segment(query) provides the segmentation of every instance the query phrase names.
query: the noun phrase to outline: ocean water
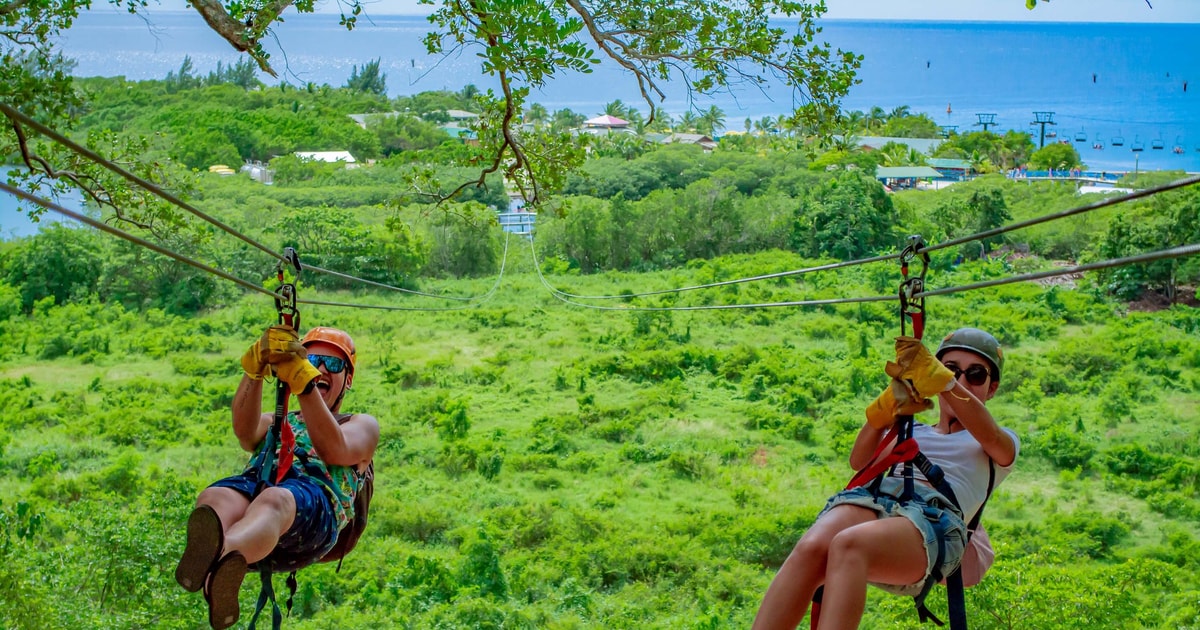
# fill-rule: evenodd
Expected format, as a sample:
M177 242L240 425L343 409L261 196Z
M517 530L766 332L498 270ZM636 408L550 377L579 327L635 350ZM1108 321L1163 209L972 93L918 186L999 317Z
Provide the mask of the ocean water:
M908 107L962 131L977 129L978 113L996 114L994 130L1033 131L1034 112L1053 112L1055 139L1072 141L1090 169L1111 171L1177 169L1200 172L1200 24L1018 23L826 20L822 37L832 45L864 55L859 83L842 102L849 109ZM336 15L289 15L266 47L281 78L292 83L344 84L353 69L379 57L391 96L437 89L457 90L470 83L482 88L496 87L496 81L480 72L478 50L467 48L439 58L427 55L420 40L430 26L422 16L374 16L349 32L338 25ZM192 12L153 11L147 20L103 7L87 12L66 34L60 47L77 62L77 76L124 76L129 79L163 78L189 55L201 75L239 56ZM567 108L589 116L601 113L605 104L616 99L648 111L629 75L609 62L588 75L566 74L530 97L551 110ZM744 120L785 113L794 106L793 95L780 84L759 87L739 86L722 93L689 101L680 83L670 84L662 108L677 116L692 106L704 109L715 104L725 112L727 130L744 129ZM1113 138L1124 138L1124 147L1112 146ZM1136 142L1145 148L1140 154L1131 151ZM266 83L279 81L263 74Z

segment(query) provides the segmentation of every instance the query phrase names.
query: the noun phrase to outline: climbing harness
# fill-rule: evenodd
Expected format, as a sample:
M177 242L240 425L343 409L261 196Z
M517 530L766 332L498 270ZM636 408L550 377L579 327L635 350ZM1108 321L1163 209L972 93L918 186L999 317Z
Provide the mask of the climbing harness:
M915 492L914 469L919 469L929 483L961 513L961 506L942 470L922 453L913 435L914 419L911 414L896 416L895 423L881 441L870 462L852 477L845 489L868 486L872 496L879 497L882 482L898 464L903 464L903 491L897 499L901 504L920 499ZM946 625L928 610L924 602L933 585L945 578L948 598L948 614L951 630L967 630L961 566L947 576L942 576L941 567L945 559L945 535L949 522L944 510L923 506L923 513L934 529L937 546L935 562L919 593L914 599L920 622L931 621L940 626ZM926 321L924 290L929 258L923 238L919 235L909 236L900 256L902 279L898 290L901 337L905 335L906 325L911 321L914 339L922 339ZM995 473L994 463L989 459L989 480L984 502L972 517L967 527L969 537L977 527L985 505L994 485ZM810 619L811 630L817 629L823 592L822 585L814 593ZM909 277L909 264L919 256L921 268L918 274ZM891 453L884 454L891 445Z

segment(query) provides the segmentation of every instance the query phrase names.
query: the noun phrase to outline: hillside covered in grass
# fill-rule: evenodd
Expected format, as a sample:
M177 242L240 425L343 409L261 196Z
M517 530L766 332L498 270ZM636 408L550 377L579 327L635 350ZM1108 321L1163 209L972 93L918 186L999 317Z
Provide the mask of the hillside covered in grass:
M360 370L343 409L372 413L383 427L370 527L339 573L325 565L302 571L289 628L746 628L774 572L824 503L852 474L845 460L866 406L887 382L882 368L899 327L893 304L665 312L587 309L563 304L541 285L523 242L513 241L496 296L474 309L434 312L302 307L303 324L345 327L359 344ZM992 413L1021 437L1022 451L1016 470L989 502L984 520L999 555L986 581L966 593L973 628L1180 628L1200 622L1200 312L1184 306L1143 314L1086 290L1022 283L928 299L930 341L963 324L989 329L1006 345L1007 364ZM202 599L175 586L172 576L193 498L208 482L240 470L246 458L229 429L229 406L238 379L240 351L276 318L269 298L252 296L186 317L85 300L13 314L0 323L0 574L0 626L19 628L200 628L207 624ZM737 304L891 293L900 277L894 263L617 302L607 306ZM726 256L660 272L549 275L547 280L566 292L591 295L651 291L800 268L819 262L784 253ZM863 627L918 627L911 601L871 590ZM1014 273L1000 262L969 262L929 272L931 286L953 286ZM302 286L301 297L402 306L436 305L415 297L314 292ZM428 281L422 289L479 296L495 277ZM259 584L251 575L242 591L243 611L252 610ZM929 600L945 611L940 586Z

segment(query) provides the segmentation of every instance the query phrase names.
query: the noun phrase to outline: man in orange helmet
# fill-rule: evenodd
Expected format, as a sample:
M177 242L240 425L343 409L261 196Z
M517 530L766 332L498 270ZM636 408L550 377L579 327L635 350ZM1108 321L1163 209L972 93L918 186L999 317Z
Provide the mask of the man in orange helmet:
M354 342L345 331L324 327L312 328L301 341L290 326L272 326L249 348L241 360L245 372L232 403L233 430L243 448L254 454L244 473L219 480L201 492L188 522L186 547L176 570L176 580L188 591L204 590L212 627L219 630L234 624L239 616L238 593L248 565L267 559L270 564L282 558L303 564L319 559L335 545L339 531L354 517L354 499L379 441L380 429L375 417L365 414L339 414L343 396L352 387L357 358ZM266 439L274 420L273 413L262 413L263 378L272 374L287 385L298 401L300 410L288 414L284 429L295 441L290 453L280 450L274 458L285 471L282 481L259 489Z

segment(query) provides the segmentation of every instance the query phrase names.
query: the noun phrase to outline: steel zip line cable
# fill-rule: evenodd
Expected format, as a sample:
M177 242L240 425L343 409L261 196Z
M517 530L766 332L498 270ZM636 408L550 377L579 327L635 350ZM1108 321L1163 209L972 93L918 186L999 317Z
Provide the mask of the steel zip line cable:
M1108 268L1200 254L1200 243L1196 243L1142 254L1059 269L922 292L911 297L918 298L976 290L1000 285ZM0 181L0 190L171 258L233 282L248 289L277 298L281 297L274 292L135 236L4 183ZM534 252L535 269L543 286L557 299L567 304L595 310L618 311L685 311L763 308L786 306L812 306L891 301L897 300L898 296L874 296L748 304L671 307L600 306L572 301L550 285L542 274ZM342 307L398 311L451 311L469 309L470 305L440 308L402 307L298 299L297 303ZM505 248L501 268L496 280L480 301L488 299L497 291L506 268L509 238L506 233Z
M1132 256L1102 261L1044 272L1037 272L965 285L921 292L913 295L913 299L975 290L1024 281L1028 281L1082 272L1189 256L1200 254L1200 243L1196 243ZM898 296L874 296L858 298L846 298L751 304L717 305L682 307L623 307L601 306L573 301L554 293L554 289L543 281L554 297L567 304L596 310L637 311L685 311L748 308L762 308L782 306L805 306L888 301L898 300Z
M194 207L154 184L124 169L85 147L76 143L50 128L24 114L4 102L0 102L0 109L14 124L19 123L29 126L43 135L100 165L168 202L190 213L233 236L281 261L286 262L283 256L260 243L246 236L229 226Z
M271 291L225 272L172 251L146 240L62 207L54 203L31 194L25 191L11 186L4 182L0 182L0 189L22 199L90 226L169 257L175 260L234 282L243 287L279 299L283 297Z
M896 253L849 261L833 263L800 269L787 271L684 287L636 293L616 295L580 295L554 289L556 293L565 297L580 299L618 299L659 295L726 286L763 280L787 277L822 271L826 271L897 259L900 253ZM534 254L535 264L537 260L535 249ZM534 240L530 239L531 248Z
M1074 273L1117 267L1132 264L1151 262L1164 259L1176 258L1200 254L1200 243L1196 243L1122 258L1112 259L1044 272L1035 272L1012 277L985 281L971 284L932 290L917 293L911 296L915 299L931 296L948 294L985 288L1023 281L1035 280Z
M381 288L414 295L450 300L469 302L484 299L482 296L467 297L451 296L435 294L397 287L361 278L335 271L322 268L318 266L305 263L302 261L301 266L304 271L312 271L362 283Z
M169 203L188 212L234 237L270 255L280 261L286 262L283 256L217 219L207 214L152 183L128 171L17 110L6 103L0 102L0 110L15 124L23 124L56 142L100 165ZM438 295L397 287L302 263L302 268L399 292L434 298L461 301L472 301L484 299L480 296L470 297L462 297Z
M15 123L22 123L184 210L280 260L282 256L149 182L127 171L4 103L0 102L0 110ZM588 296L564 292L550 285L541 272L532 239L530 239L534 262L541 282L555 297L567 303L605 310L635 310L631 307L598 307L572 302L565 298L588 299L616 299L668 294L836 269L895 259L900 254L892 254L789 271L679 288L621 295ZM1200 183L1200 176L1193 176L1163 185L959 238L923 248L917 253L925 253L995 236L1027 227L1080 214L1105 207ZM707 310L721 308L742 308L810 305L878 301L897 298L876 296L868 298L856 298L747 305L721 305L697 307L642 307L637 310ZM396 291L428 297L471 302L489 299L499 285L503 270L490 291L482 296L468 298L432 294L392 286L313 266L302 266L313 271ZM225 273L159 247L132 235L104 225L103 229L165 254L244 285L255 286ZM435 308L405 307L389 307L333 302L301 302L306 303L393 310L459 310L463 307ZM979 283L979 287L1064 274L1072 271L1029 274L1025 277ZM45 207L46 202L22 192L20 196ZM75 218L82 216L53 204L61 214ZM931 295L951 292L948 288L922 294ZM1084 270L1103 267L1081 266L1073 269ZM97 227L89 218L76 219ZM259 287L253 287L272 295L276 295ZM507 256L508 241L506 237L505 260Z
M0 191L7 192L19 198L135 244L139 245L175 260L233 282L243 287L279 299L283 298L279 294L221 270L180 254L134 235L65 208L55 203L0 181ZM488 292L474 299L478 303L452 307L404 307L338 302L304 299L296 299L297 303L355 308L400 311L452 311L472 308L493 296L498 288L506 266L508 247L508 238L506 235L504 254L499 275Z
M787 306L811 306L856 303L891 301L897 300L898 296L871 296L852 298L841 298L750 304L710 305L671 307L604 306L577 302L568 298L569 294L559 291L549 284L542 273L536 257L536 251L532 251L532 241L531 250L533 254L534 266L542 285L557 299L567 304L596 310L619 311L686 311L764 308Z
M978 240L983 239L1039 224L1084 213L1125 202L1130 201L1189 186L1200 183L1200 176L1193 176L1180 179L1161 186L1140 190L1124 195L1105 199L1091 204L996 228L968 236L954 239L935 245L931 245L918 250L917 254L930 252Z
M435 312L458 311L476 307L493 297L500 285L505 272L509 245L509 234L506 232L505 245L503 253L501 266L495 281L490 289L480 296L470 299L473 303L450 307L406 307L337 302L305 299L297 299L297 303L341 307L395 311L416 311Z
M926 253L1002 234L1038 224L1076 215L1200 183L1200 176L1193 176L1160 186L1106 199L1090 204L977 233L922 248L916 253ZM775 273L684 287L618 295L585 295L570 293L553 287L546 283L547 287L558 296L577 299L621 299L659 295L726 286L756 281L787 277L822 271L829 271L866 264L897 259L900 254L896 253ZM533 260L537 263L536 249Z

